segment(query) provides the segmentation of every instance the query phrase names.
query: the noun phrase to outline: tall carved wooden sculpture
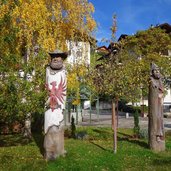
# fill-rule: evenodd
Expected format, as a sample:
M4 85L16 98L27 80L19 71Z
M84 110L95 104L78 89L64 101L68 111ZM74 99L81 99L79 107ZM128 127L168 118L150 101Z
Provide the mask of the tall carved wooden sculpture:
M155 151L164 151L165 149L165 137L164 133L163 116L163 94L164 88L161 79L161 75L159 69L155 64L151 64L150 87L149 85L149 125L149 143L150 149L154 150Z
M66 93L66 72L65 68L63 64L63 60L65 60L67 56L67 53L59 51L56 51L52 53L49 53L51 57L51 61L50 65L46 68L46 85L47 89L49 92L49 96L47 101L46 104L47 111L45 113L44 129L45 135L44 139L45 159L48 160L53 160L60 156L61 155L65 155L64 144L64 138L63 111L65 107Z

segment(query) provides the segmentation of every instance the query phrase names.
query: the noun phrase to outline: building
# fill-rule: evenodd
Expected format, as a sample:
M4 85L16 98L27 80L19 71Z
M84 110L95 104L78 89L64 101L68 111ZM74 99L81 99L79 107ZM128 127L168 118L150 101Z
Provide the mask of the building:
M67 58L67 62L71 64L74 64L87 63L85 64L90 65L90 43L88 42L84 42L80 41L76 42L72 41L67 41L68 51L70 52Z
M115 55L119 52L120 48L119 43L122 39L124 39L129 35L123 34L122 34L118 40L118 41L114 43L109 43L111 44L107 47L102 46L97 49L97 52L103 55L97 60L102 60L107 59L109 58L111 53L112 53L114 58L117 58L117 55ZM166 94L164 98L164 111L166 112L171 110L171 87L170 85L166 91ZM167 23L165 23L163 24L155 26L158 27L164 30L167 34L171 35L171 25ZM148 106L148 101L147 97L142 97L139 102L138 102L134 104L138 106L144 105ZM169 48L166 52L162 52L162 55L167 57L171 57L171 51ZM99 67L101 67L101 65L96 66ZM140 59L142 58L137 58Z

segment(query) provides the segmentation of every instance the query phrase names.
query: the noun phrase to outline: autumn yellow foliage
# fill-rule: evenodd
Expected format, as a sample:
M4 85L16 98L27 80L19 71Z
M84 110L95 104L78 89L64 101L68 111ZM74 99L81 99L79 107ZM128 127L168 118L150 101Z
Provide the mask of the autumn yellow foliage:
M73 98L74 99L72 103L74 105L76 105L80 104L80 86L84 78L85 81L86 75L87 77L88 71L86 65L82 64L81 66L81 64L79 65L69 66L67 77L67 92L68 96ZM86 83L87 85L87 82Z
M0 95L0 105L3 106L0 110L0 122L6 123L6 121L13 123L13 119L24 120L26 114L31 112L34 113L43 113L44 102L47 95L44 87L45 79L45 65L48 64L48 57L47 52L59 49L64 51L67 50L66 42L71 41L86 41L91 37L96 26L96 24L92 16L94 9L93 5L86 0L0 0L0 76L0 89L2 93ZM83 75L84 70L79 69L77 73L75 69L68 72L68 93L74 96L75 104L79 104L79 88L80 84L78 77ZM19 69L25 74L23 78L19 78ZM33 77L31 82L26 80L28 74ZM27 101L27 103L21 103L23 96Z
M12 1L14 0L9 0L0 5L0 18L10 11L13 20L11 24L15 25L19 29L18 36L20 44L25 44L29 48L36 45L40 46L48 51L52 51L57 48L61 48L61 50L66 50L66 40L70 40L74 38L79 33L79 38L83 35L82 39L86 35L88 38L92 33L96 26L96 23L92 17L92 13L95 11L93 5L86 0L38 0L40 1L34 0L20 0Z

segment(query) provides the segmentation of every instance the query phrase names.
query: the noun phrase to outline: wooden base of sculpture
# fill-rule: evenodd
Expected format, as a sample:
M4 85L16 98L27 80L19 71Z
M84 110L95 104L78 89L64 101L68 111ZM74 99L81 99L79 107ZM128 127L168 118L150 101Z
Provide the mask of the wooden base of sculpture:
M62 126L56 127L58 126L54 126L50 127L44 138L44 144L45 154L44 156L46 160L54 160L60 156L65 156L66 152L64 149L64 128Z
M150 92L151 98L150 96L149 105L149 127L148 125L149 131L149 146L152 150L157 152L164 151L165 149L165 136L164 131L163 118L162 114L159 118L158 113L159 109L157 108L160 106L155 105L156 101L158 101L157 97L156 99L155 99L152 92Z
M158 131L157 127L158 129L158 125L159 121L157 121L158 119L155 114L154 116L153 113L154 112L150 112L149 119L149 145L150 149L156 152L164 151L165 149L165 139L164 132L162 136L160 135L159 135ZM150 111L153 111L152 108Z

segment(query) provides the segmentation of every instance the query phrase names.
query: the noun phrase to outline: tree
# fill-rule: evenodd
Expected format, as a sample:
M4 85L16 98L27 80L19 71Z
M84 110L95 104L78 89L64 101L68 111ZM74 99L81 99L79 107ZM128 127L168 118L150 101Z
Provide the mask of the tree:
M84 101L93 99L95 95L95 92L93 88L93 85L89 76L89 66L85 63L87 62L83 62L79 64L69 65L67 65L68 76L67 85L68 85L67 92L69 112L69 116L70 114L70 106L73 105L76 110L76 125L78 122L78 108L81 107L82 107ZM69 117L70 119L70 116Z
M148 93L150 66L150 62L154 62L159 65L162 69L162 74L170 78L171 69L170 64L171 60L168 56L164 56L162 53L169 49L170 45L171 45L170 41L171 37L163 30L159 28L152 28L145 31L138 32L133 36L129 36L124 40L120 42L114 43L120 47L117 53L112 53L112 48L110 53L108 54L107 59L103 61L102 65L93 72L97 73L94 79L95 79L95 84L97 85L98 91L114 97L123 98L129 101L136 101L140 99L141 93L141 86L146 90L146 94Z
M149 79L150 67L150 63L153 62L157 63L162 69L162 75L169 77L171 76L171 59L168 57L163 55L163 53L170 48L171 42L171 37L163 30L157 27L158 28L150 28L149 30L137 32L134 36L129 36L124 40L116 43L121 47L117 53L113 53L112 49L108 55L106 60L104 60L103 64L94 71L94 73L97 73L94 77L96 87L99 92L106 94L114 98L121 98L126 99L129 101L137 101L141 96L141 90L142 86L144 90L148 95Z
M76 131L75 120L73 116L71 118L71 137L74 138L75 138L76 134Z
M13 5L13 9L11 13L12 18L12 22L19 30L17 34L18 35L20 44L25 44L27 48L37 45L41 46L44 49L53 51L58 47L62 48L62 50L66 49L66 40L72 40L77 34L81 38L88 38L91 34L95 27L96 23L92 17L92 13L94 9L93 5L86 0L81 0L77 1L73 0L49 0L51 1L43 0L38 1L34 0L30 1L31 0L22 1L24 0L17 0L15 1L9 0L1 4L1 17L6 14L6 13ZM78 34L78 29L79 31L80 34ZM88 35L87 37L84 35Z
M51 1L42 0L38 1L34 0L30 1L31 0L22 1L24 0L7 0L0 2L0 56L0 72L1 76L0 89L3 91L0 97L0 101L2 108L0 109L2 114L1 121L4 122L8 122L9 118L14 121L14 116L23 121L27 113L29 112L37 114L43 113L46 91L44 91L44 87L45 71L44 67L48 62L47 52L52 51L59 47L62 51L67 49L66 40L87 40L92 34L96 24L92 17L92 13L94 10L93 5L86 0L81 0L77 1L73 0L49 0ZM18 77L18 72L20 68L24 73L24 78L22 79ZM28 75L32 76L31 82L28 81ZM12 94L15 90L16 94Z
M12 25L11 26L12 19L11 15L11 11L10 11L6 10L6 12L0 19L0 81L0 89L2 93L0 95L0 103L1 107L0 110L1 120L1 124L8 124L8 123L12 124L13 121L18 119L19 114L18 109L20 98L20 94L18 93L19 81L14 73L16 74L18 73L15 73L18 68L19 70L18 66L20 59L19 54L16 48L18 44L17 38L16 33L17 35L17 28ZM13 6L11 6L11 10L13 9ZM1 14L3 14L3 8Z

